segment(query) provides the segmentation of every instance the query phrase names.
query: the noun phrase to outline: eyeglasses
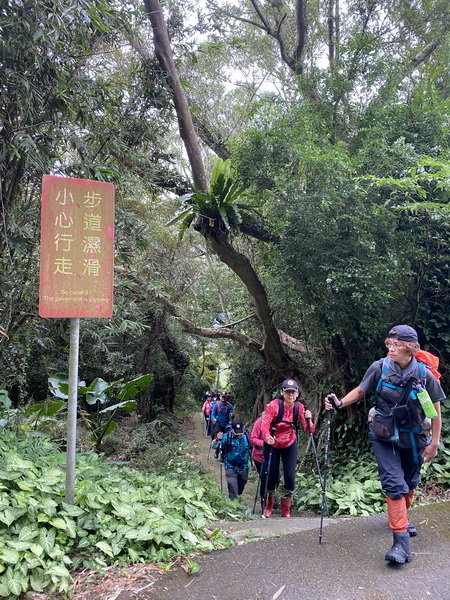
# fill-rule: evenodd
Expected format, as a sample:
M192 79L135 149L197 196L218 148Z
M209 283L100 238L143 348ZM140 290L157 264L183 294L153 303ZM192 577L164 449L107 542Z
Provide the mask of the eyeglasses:
M393 347L396 348L404 348L405 346L403 342L393 341L386 341L385 344L387 348Z

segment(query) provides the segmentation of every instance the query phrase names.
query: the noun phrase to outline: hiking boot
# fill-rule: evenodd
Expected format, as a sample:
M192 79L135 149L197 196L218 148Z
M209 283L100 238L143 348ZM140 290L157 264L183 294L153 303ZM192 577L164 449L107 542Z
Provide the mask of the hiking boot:
M264 510L263 515L265 518L269 518L271 516L274 505L275 497L270 495L267 498L266 504Z
M406 562L410 562L412 558L410 544L410 534L407 532L395 532L394 530L393 535L394 542L392 547L385 557L385 560L395 563L402 564Z
M290 518L291 516L290 509L291 511L292 500L287 498L281 498L281 516L286 518Z
M408 524L407 529L408 532L410 537L415 537L417 534L417 530L413 523L408 520Z

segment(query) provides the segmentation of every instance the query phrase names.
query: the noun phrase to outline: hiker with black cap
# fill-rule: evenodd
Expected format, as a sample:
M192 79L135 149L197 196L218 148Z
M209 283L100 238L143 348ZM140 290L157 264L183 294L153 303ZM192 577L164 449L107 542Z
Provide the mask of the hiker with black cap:
M251 447L248 435L241 420L236 419L232 421L229 429L224 433L219 431L213 443L213 447L221 447L222 459L225 465L225 475L227 483L229 496L231 500L235 499L243 493L246 484L248 480L249 466L249 460L251 451Z
M417 534L417 530L408 519L407 510L412 505L415 489L419 482L421 465L430 461L437 455L440 440L441 424L440 403L446 396L434 374L424 363L422 357L427 352L421 351L416 330L407 325L399 325L391 328L385 341L389 353L386 357L372 363L359 385L341 399L330 393L325 400L325 409L330 410L336 408L341 409L354 403L367 394L373 392L375 405L369 412L369 437L374 451L383 490L386 495L388 523L393 533L393 546L385 557L388 562L403 564L412 560L410 538Z
M266 519L271 516L274 507L275 492L280 476L280 461L282 461L284 482L281 492L281 516L289 518L291 514L292 499L295 488L295 472L297 460L297 427L299 422L306 434L314 433L315 429L312 422L308 425L307 420L311 420L311 412L305 409L304 405L298 401L299 389L297 382L292 379L285 379L281 387L281 398L276 398L269 403L264 414L261 426L264 443L263 447L265 466L268 472L268 476L265 482L265 506L263 514Z

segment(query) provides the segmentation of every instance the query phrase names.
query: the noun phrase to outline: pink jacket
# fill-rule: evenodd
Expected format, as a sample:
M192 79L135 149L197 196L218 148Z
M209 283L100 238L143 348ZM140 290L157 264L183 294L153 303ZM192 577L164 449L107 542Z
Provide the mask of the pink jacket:
M296 432L294 427L287 423L277 423L275 427L274 437L276 438L273 448L286 448L296 441ZM279 406L278 399L275 399L270 402L265 411L261 426L264 442L272 435L271 430L271 423L277 419ZM310 434L309 425L304 416L305 408L303 404L299 402L299 407L298 420L307 435ZM293 405L289 407L285 402L284 407L283 420L293 422ZM314 433L315 427L311 421L311 432Z
M210 415L213 403L206 401L205 401L202 407L202 412L207 416L209 416Z
M253 448L252 453L252 457L255 461L260 462L264 462L263 447L264 442L263 441L261 426L262 420L262 415L255 421L250 436L250 442Z

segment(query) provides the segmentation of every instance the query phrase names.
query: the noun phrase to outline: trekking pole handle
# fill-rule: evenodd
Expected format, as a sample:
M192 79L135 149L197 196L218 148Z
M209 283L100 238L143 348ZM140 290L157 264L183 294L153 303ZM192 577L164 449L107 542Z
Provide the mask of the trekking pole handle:
M275 439L276 439L274 435L276 429L275 426L272 426L270 432L270 436L266 442L267 443L273 446L274 442L275 444ZM267 441L270 439L273 441L271 442Z
M340 402L338 399L339 404L336 402L337 398L334 394L330 394L326 395L326 400L331 406L330 410L327 406L324 407L328 410L326 411L331 411L341 407L342 405L342 399Z

